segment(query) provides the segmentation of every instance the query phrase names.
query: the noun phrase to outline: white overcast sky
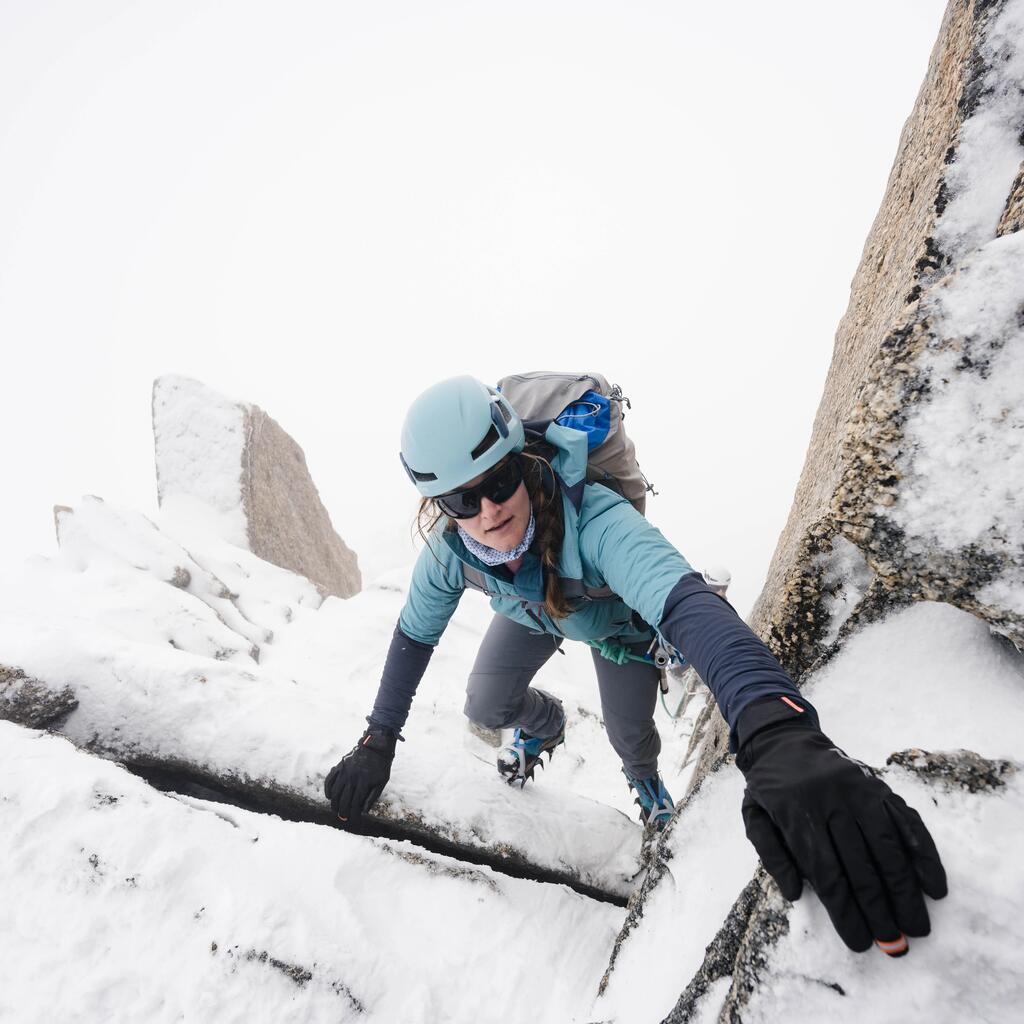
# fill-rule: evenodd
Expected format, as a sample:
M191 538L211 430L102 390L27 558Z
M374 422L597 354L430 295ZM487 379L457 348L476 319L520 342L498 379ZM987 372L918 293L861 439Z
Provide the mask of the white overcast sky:
M736 604L745 612L756 595L790 505L850 284L946 6L938 0L700 4L676 2L270 2L254 0L0 0L0 341L3 356L1 558L54 551L51 507L89 492L151 514L155 509L150 382L163 373L185 374L266 409L301 445L339 533L359 552L367 576L412 559L408 523L416 500L396 456L403 410L418 391L442 377L468 372L488 380L523 369L597 369L621 384L634 403L627 422L645 471L661 492L648 513L694 564L724 563L734 571Z

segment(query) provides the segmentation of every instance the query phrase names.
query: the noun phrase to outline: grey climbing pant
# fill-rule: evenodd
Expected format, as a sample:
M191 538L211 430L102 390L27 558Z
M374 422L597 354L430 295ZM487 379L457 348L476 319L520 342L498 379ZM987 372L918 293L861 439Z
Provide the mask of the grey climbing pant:
M556 734L563 718L560 703L549 694L530 685L536 673L560 647L563 638L536 632L505 616L496 613L484 637L468 680L465 713L470 720L488 728L521 727L526 734L546 738ZM602 708L602 715L608 738L627 772L636 779L655 775L661 742L653 719L661 671L651 663L630 660L619 666L592 649ZM639 645L633 653L644 653L646 645Z

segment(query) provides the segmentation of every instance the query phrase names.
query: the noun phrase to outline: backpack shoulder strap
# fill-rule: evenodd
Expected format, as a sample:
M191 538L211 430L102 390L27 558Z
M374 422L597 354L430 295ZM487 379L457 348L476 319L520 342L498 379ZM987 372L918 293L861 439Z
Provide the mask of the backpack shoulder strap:
M571 599L596 600L621 600L617 594L607 585L600 587L587 587L582 580L574 579L560 578L561 585L564 596Z
M469 589L478 591L488 596L496 596L497 592L488 587L485 575L473 566L463 563L462 567L465 586Z

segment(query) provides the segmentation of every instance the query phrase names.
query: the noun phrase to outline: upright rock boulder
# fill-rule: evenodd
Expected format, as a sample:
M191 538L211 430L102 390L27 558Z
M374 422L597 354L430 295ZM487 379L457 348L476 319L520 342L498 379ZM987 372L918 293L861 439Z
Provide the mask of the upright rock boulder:
M220 513L224 538L255 553L259 558L302 575L313 582L322 594L348 598L361 590L361 579L356 556L336 533L310 475L301 447L269 416L257 406L228 399L195 380L178 376L163 376L153 383L153 418L159 503L178 497L197 499Z

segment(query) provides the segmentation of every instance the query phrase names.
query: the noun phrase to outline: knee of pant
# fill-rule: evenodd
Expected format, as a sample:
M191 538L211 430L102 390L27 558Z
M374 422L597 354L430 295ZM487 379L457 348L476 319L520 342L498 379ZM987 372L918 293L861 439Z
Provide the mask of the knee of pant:
M610 729L606 720L606 730L613 747L622 758L632 757L639 760L656 759L661 749L660 736L653 722L641 723L630 723L616 722Z
M481 700L478 695L471 693L467 695L464 712L469 719L487 728L504 728L514 724L520 707L511 707L506 703L496 703L489 701Z

